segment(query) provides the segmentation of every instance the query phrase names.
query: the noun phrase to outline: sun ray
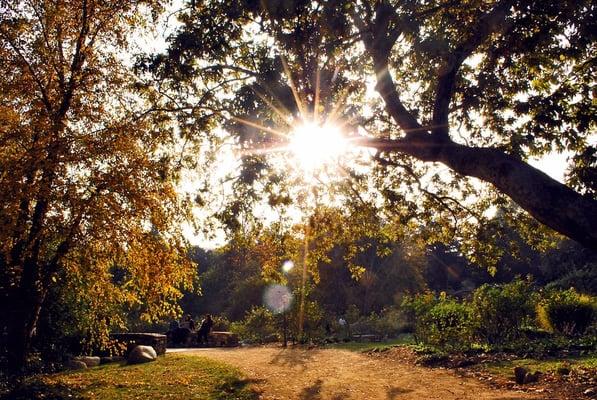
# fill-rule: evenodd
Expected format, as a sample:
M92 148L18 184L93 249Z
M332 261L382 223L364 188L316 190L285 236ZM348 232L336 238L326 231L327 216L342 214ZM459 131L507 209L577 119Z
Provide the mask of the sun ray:
M287 63L285 57L281 56L282 64L286 75L289 82L289 85L293 94L300 115L303 116L307 115L304 109L304 105L299 95L293 80L291 72Z
M313 119L316 123L318 120L319 105L320 87L320 74L319 63L317 63L316 77L315 94L314 102L313 109L314 107L313 115Z
M289 150L288 146L283 146L265 147L256 147L242 150L239 153L240 156L245 156L260 155L276 153L285 152Z
M288 120L291 114L289 110L283 105L280 106L284 109L284 111L280 110L272 101L268 99L265 95L254 88L252 88L253 92L273 110L287 125L291 126L291 122L289 121Z
M289 136L283 132L276 130L272 128L266 127L257 123L241 118L236 116L232 116L231 118L239 122L244 124L258 129L281 137L289 140Z
M326 123L332 124L336 124L339 119L340 121L340 110L344 108L347 99L349 94L349 92L346 88L341 94L339 99L328 115L326 119Z

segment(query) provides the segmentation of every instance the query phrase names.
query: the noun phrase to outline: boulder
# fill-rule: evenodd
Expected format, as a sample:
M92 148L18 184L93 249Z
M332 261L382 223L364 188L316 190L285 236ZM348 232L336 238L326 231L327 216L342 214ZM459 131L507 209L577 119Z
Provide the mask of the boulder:
M72 359L75 361L79 361L85 363L88 368L94 367L100 365L100 357L90 356L79 356Z
M162 334L150 333L113 333L109 335L111 339L117 342L127 349L126 354L127 354L138 345L152 346L158 355L165 354L167 341L167 336Z
M71 359L67 361L65 365L66 369L74 370L78 370L87 369L87 365L84 362L75 360L73 359Z
M515 379L518 384L526 384L536 382L539 380L542 374L539 370L532 373L524 367L515 367L514 370Z
M149 362L157 360L157 354L155 350L150 346L138 345L132 350L128 356L127 361L128 364L137 364Z
M518 366L514 368L514 372L516 383L520 384L524 384L525 382L525 378L528 372L527 368L522 367Z

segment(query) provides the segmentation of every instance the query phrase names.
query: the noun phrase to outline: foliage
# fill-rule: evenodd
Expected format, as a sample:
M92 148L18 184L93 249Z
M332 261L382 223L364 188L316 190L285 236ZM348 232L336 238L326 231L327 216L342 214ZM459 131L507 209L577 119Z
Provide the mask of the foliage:
M531 282L519 279L510 283L499 285L483 285L474 291L471 303L471 309L476 326L476 334L481 340L491 344L506 342L521 336L521 327L532 324L534 320L536 306L538 299Z
M573 289L563 290L565 291L550 290L545 293L538 309L541 323L546 329L570 336L582 335L597 318L597 299L591 296L580 294Z
M22 366L30 347L38 316L48 304L46 293L69 309L74 329L81 333L89 346L104 345L107 329L124 327L122 311L133 311L148 322L177 314L181 288L191 289L195 266L185 257L185 244L181 237L180 224L188 214L187 202L177 196L175 187L180 165L172 155L177 139L167 117L162 112L152 111L147 99L156 93L150 89L139 95L131 94L138 83L119 53L130 49L128 38L151 20L150 13L160 13L160 3L152 0L131 2L111 1L93 2L76 0L63 2L31 1L3 1L0 17L0 123L0 221L0 316L1 330L8 333L7 341L2 341L2 351L8 351L12 366Z
M241 321L231 323L230 328L232 332L236 333L241 340L253 343L265 343L277 340L278 338L274 315L267 308L254 306L245 316L245 318Z
M388 306L383 309L380 313L371 312L369 315L359 316L356 319L348 317L346 318L353 321L350 326L351 334L376 334L385 337L396 337L400 334L411 330L411 327L404 316L402 311L396 307Z
M242 400L258 399L257 393L247 385L247 381L243 379L239 371L225 364L206 358L196 356L174 355L170 354L165 357L159 357L156 362L133 366L124 366L117 364L111 364L79 372L71 372L49 375L30 377L7 393L0 396L2 400L61 399L85 400L89 399L124 400L143 398L161 399L176 398L199 398L209 400L223 400L232 398Z
M565 273L557 279L549 283L546 287L548 289L557 289L564 290L570 288L574 288L583 293L597 294L597 264L590 264L583 267L584 268L573 269Z
M419 341L447 349L460 349L470 345L474 333L473 329L472 312L470 305L448 297L443 293L437 297L430 293L412 297L408 296L404 299L401 307L415 324L415 338Z
M592 52L595 5L590 0L540 3L471 0L464 3L415 1L401 2L379 1L315 2L311 1L255 2L243 0L234 4L229 1L196 3L179 11L180 28L169 40L169 48L161 54L138 58L137 71L170 96L158 99L155 106L181 109L181 130L185 136L198 136L217 151L222 140L240 149L239 168L228 176L235 196L229 196L218 217L237 230L252 208L268 203L283 215L307 191L288 187L308 180L294 172L284 150L294 126L313 120L317 124L332 122L344 127L356 143L378 149L373 168L362 168L363 158L357 157L324 178L330 200L373 209L379 218L396 226L415 226L428 243L464 238L469 244L467 256L495 262L485 239L490 241L496 230L486 212L508 203L507 196L546 225L595 248L595 230L586 222L595 219L596 203L539 173L526 162L530 158L566 150L577 156L569 177L571 186L591 194L594 154L589 137L595 125ZM530 226L524 238L534 245L554 239L537 221L526 223L528 216L510 204L506 211ZM496 186L482 185L467 176L478 178ZM371 93L372 84L377 84L380 98ZM448 166L450 172L431 164L438 162Z
M212 315L213 325L212 330L217 331L228 331L230 328L230 322L225 316L221 315Z

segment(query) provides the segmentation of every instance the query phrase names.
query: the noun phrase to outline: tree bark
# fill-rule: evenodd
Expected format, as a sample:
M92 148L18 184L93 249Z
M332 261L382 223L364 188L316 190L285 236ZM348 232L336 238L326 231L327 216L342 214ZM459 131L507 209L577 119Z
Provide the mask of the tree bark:
M477 148L461 145L451 142L439 155L438 160L460 174L475 177L492 184L501 192L507 195L522 208L540 222L556 231L577 241L587 247L597 250L597 201L578 193L525 162L494 148Z
M383 152L397 152L404 153L426 162L440 162L461 175L475 177L491 184L501 192L507 195L522 208L541 223L593 250L597 250L597 201L578 193L525 162L498 149L483 147L471 147L440 139L430 134L420 134L395 140L385 139L367 139L361 143L366 146L374 147Z

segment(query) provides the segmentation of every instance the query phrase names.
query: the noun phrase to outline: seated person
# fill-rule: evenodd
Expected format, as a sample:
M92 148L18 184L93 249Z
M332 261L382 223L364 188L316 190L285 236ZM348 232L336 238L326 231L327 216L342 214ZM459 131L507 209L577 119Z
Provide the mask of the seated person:
M201 323L200 327L198 331L198 340L200 344L204 344L203 343L207 344L208 342L208 337L210 332L213 325L213 321L210 315L208 313Z
M180 328L186 328L192 331L196 330L195 329L195 323L190 314L188 314L184 317L183 321L180 324Z

